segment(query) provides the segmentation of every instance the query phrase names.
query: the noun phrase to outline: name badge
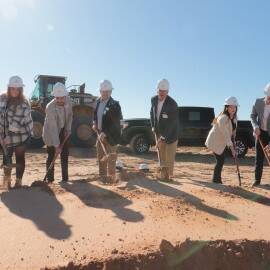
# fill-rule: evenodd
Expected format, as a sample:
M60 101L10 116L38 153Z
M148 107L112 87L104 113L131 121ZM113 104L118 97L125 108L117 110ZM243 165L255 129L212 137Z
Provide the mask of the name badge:
M103 113L105 115L109 110L108 106L107 108L106 106Z
M165 113L163 113L162 116L163 119L168 119L168 115Z

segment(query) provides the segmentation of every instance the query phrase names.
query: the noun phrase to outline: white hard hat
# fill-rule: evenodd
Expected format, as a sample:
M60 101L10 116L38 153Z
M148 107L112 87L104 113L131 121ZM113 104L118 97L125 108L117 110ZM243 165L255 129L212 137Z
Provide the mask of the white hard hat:
M143 163L139 165L139 170L144 171L149 171L149 167L148 164L144 163Z
M226 98L225 101L224 105L228 105L231 106L229 105L235 106L239 106L238 102L236 98L236 97L231 96L231 97Z
M161 79L163 80L159 80L157 84L157 89L160 90L164 90L169 91L170 85L169 86L169 81L166 79Z
M265 86L264 91L264 92L266 96L270 96L270 83L269 83Z
M112 83L108 80L103 80L100 82L99 89L101 91L112 91L113 89Z
M12 76L9 80L8 87L20 88L26 86L23 83L23 81L21 77L17 76Z
M58 82L53 86L53 90L52 95L55 97L64 97L68 95L68 93L64 84L59 82Z

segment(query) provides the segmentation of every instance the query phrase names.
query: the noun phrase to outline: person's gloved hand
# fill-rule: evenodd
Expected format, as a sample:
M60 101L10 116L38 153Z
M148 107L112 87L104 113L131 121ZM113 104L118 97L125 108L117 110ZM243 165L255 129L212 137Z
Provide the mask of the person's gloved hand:
M236 152L233 146L230 147L232 155L235 159L236 155Z
M258 139L261 134L261 132L259 128L256 128L254 131L255 136L256 136Z
M100 139L103 143L105 141L106 135L104 132L101 132L99 136Z
M60 154L62 150L60 145L59 145L55 147L55 155L59 155Z
M164 142L165 144L165 138L161 136L158 140L157 145L157 146L159 149Z
M69 137L71 135L71 131L65 131L65 137Z

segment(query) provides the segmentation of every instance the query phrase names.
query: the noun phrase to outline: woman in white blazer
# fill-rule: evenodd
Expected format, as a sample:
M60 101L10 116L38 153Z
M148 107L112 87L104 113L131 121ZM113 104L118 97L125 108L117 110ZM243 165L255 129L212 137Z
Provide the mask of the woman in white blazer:
M222 170L224 164L225 156L225 151L227 147L231 150L233 157L236 155L232 138L236 136L237 120L237 116L238 102L235 97L230 97L225 100L223 113L220 113L218 117L214 119L212 128L209 133L205 144L209 150L213 151L216 161L212 182L222 184L221 176Z

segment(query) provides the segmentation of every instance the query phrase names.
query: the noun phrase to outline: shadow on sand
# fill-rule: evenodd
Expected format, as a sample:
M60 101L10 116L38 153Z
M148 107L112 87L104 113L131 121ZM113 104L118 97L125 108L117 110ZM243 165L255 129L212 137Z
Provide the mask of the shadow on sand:
M250 201L262 204L268 206L270 206L270 198L264 196L254 192L249 191L238 186L231 186L221 185L213 183L196 180L192 180L192 184L198 186L205 187L211 189L217 190L234 195L238 196ZM264 188L263 186L260 188Z
M212 153L204 153L203 154L190 151L181 152L181 146L176 154L175 161L185 163L189 162L196 163L213 164L215 163L215 159ZM139 157L146 160L157 160L157 155L155 151L151 149L148 153L141 155L134 154L129 148L125 147L119 147L119 152L133 157ZM239 160L241 166L253 166L254 164L254 157L252 156L245 156L245 158ZM234 165L234 159L229 156L226 156L225 163L225 165Z
M57 199L52 190L48 187L46 192L40 190L36 188L23 188L1 193L1 200L6 207L10 210L10 212L24 219L27 219L32 221L40 231L42 231L48 236L52 238L60 240L69 238L71 235L71 231L70 227L60 216L63 210L63 206L61 204Z
M159 181L151 180L145 177L139 177L133 180L132 180L127 183L127 189L135 189L137 185L138 186L147 189L152 192L169 197L174 198L180 198L186 202L187 203L192 205L197 209L199 210L218 217L229 220L238 220L238 218L232 214L224 210L223 210L213 207L206 205L202 200L197 197L193 195L175 188L171 186L171 184L164 183Z
M62 188L78 197L86 206L102 209L106 209L110 210L114 213L116 217L124 221L131 222L138 222L143 221L144 217L141 213L128 208L127 207L132 204L132 201L126 198L115 192L90 183L85 181L71 181L68 183L61 183Z

